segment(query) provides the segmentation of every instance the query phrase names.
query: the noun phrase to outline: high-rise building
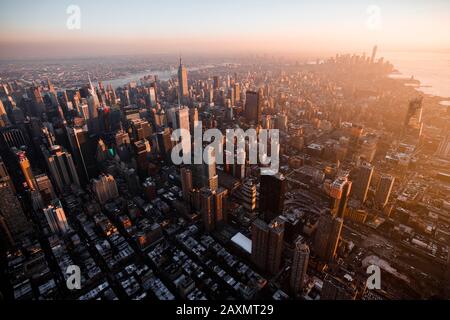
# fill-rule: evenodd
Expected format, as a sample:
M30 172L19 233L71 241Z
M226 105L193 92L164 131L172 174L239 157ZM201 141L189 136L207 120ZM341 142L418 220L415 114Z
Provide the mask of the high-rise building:
M422 134L423 128L423 121L422 117L423 113L423 97L417 98L410 101L405 118L404 124L404 128L406 136L413 138L416 140L420 138Z
M181 168L180 172L181 176L181 182L182 186L183 198L185 201L189 201L190 197L190 193L193 189L192 172L190 169L185 168Z
M260 219L256 219L253 223L251 228L252 236L252 251L251 253L253 262L259 269L264 270L266 269L267 255L268 242L269 234L269 228L267 223Z
M258 124L259 123L261 119L262 105L263 100L262 96L260 92L251 91L247 91L246 93L245 110L245 116L247 120L248 121L254 124Z
M96 152L97 145L95 137L90 134L87 127L86 126L82 127L68 127L67 129L69 136L69 141L71 146L72 152L71 152L75 160L74 162L76 166L80 180L86 183L92 178L98 176L98 168L95 156Z
M260 192L259 209L263 216L264 221L269 222L275 218L283 213L286 188L286 178L280 173L273 175L262 175L260 181Z
M390 175L382 175L378 184L375 196L375 202L382 208L384 208L388 202L393 186L396 178Z
M44 149L43 152L52 178L54 182L59 193L64 193L68 186L69 188L72 184L79 187L80 183L77 171L70 152L65 151L61 146L55 145L51 147L50 152Z
M65 234L70 230L65 213L60 201L56 198L48 207L43 210L47 221L52 233L59 234Z
M7 114L4 107L2 100L0 98L0 127L4 127L10 125L10 122Z
M54 200L56 199L56 194L55 194L53 186L49 178L46 174L40 174L35 177L38 190L39 190L40 196L42 200L44 205L48 205L49 204Z
M319 219L318 225L314 239L314 250L318 257L327 263L332 262L335 256L338 245L343 224L343 219L338 217L334 217L330 212L325 212Z
M276 274L280 269L281 260L283 248L284 230L284 221L278 217L273 220L269 225L269 233L267 257L267 263L266 270L272 274Z
M98 110L100 106L99 97L98 99L97 93L89 77L89 85L88 92L89 94L87 98L89 115L88 124L89 131L96 134L99 133L99 127Z
M295 294L301 291L303 288L309 260L310 250L308 245L304 241L303 237L299 236L295 242L293 262L292 263L290 278L290 287L293 293Z
M188 96L188 78L187 71L186 67L182 64L182 61L180 57L180 62L178 70L178 76L179 94L179 98L180 100L184 97Z
M216 191L218 187L218 176L216 172L216 160L215 149L212 147L207 147L204 152L206 153L205 162L202 166L203 170L202 175L202 182L203 186L208 188L212 190L212 191Z
M352 182L346 177L339 177L332 183L330 191L330 195L333 199L333 203L331 207L337 217L344 218L346 212L348 200L351 190L352 186Z
M213 89L219 89L220 87L220 77L218 76L214 76L213 79Z
M370 62L373 63L375 62L375 60L377 52L378 47L375 45L373 48Z
M356 287L353 283L349 282L347 284L346 280L342 280L328 274L327 274L323 282L323 285L320 297L321 300L355 300L358 292Z
M33 172L32 171L30 163L24 151L18 151L16 154L18 158L19 164L29 190L33 191L37 189L36 183Z
M18 241L24 236L32 232L32 224L28 220L24 212L16 195L11 187L10 183L6 182L0 182L0 215L4 221L3 228L8 230L8 234L10 235L9 240L13 239L14 242Z
M110 200L117 198L119 195L116 183L114 177L108 174L101 174L98 179L92 179L92 188L98 200L102 204L104 204Z
M211 189L207 188L203 188L200 190L201 212L202 218L205 230L209 232L213 231L215 229L214 208L214 193Z
M374 167L369 163L366 162L361 164L358 171L358 175L356 181L353 186L352 193L353 197L359 200L363 203L366 201L369 188L372 177L374 171Z
M284 227L284 221L278 218L277 218L270 222L269 224L260 219L253 220L252 229L252 261L261 269L273 274L277 273L280 268L281 259L283 247Z

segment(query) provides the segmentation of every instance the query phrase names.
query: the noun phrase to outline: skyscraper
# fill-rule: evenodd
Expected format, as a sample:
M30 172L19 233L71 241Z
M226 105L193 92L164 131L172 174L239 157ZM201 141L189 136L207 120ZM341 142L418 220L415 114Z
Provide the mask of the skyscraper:
M60 201L56 198L48 207L43 210L47 221L52 233L59 234L64 234L70 230L65 213Z
M256 219L253 223L251 228L252 236L252 250L251 254L253 263L261 270L265 270L266 266L268 241L269 233L269 228L267 223L260 219Z
M246 93L245 110L245 116L247 120L248 121L254 124L258 124L260 122L262 109L262 104L263 100L262 95L260 92L251 91L247 91Z
M23 210L17 197L14 193L9 183L7 182L0 182L0 216L2 216L4 223L3 227L8 229L8 233L15 242L19 240L24 236L32 232L32 224L28 220Z
M421 137L423 128L423 121L422 117L423 113L423 97L419 97L410 101L405 118L404 124L404 128L406 136L412 138L416 141Z
M284 221L278 218L272 220L269 224L260 219L253 220L252 229L252 261L261 269L273 274L277 273L280 268L281 257L283 248L284 226Z
M202 166L202 182L203 186L208 188L212 190L212 191L216 191L218 187L218 176L216 172L216 160L215 149L212 147L207 147L204 152L206 153L205 163Z
M286 181L285 177L280 173L273 175L262 175L260 181L260 194L259 209L263 216L264 221L268 223L278 216L282 214L284 208L284 204L286 188Z
M89 131L90 131L95 134L99 133L99 127L98 110L100 106L99 98L98 97L95 89L89 77L89 87L88 89L89 95L87 99L88 103L88 108L89 114L88 125Z
M350 282L346 282L329 274L327 274L323 282L323 285L320 297L321 300L355 300L357 295L357 290L354 284Z
M104 204L110 200L117 198L119 195L116 183L114 177L108 174L101 174L98 179L92 179L92 188L98 200L102 204Z
M395 180L394 176L388 175L382 175L378 184L377 189L375 196L375 201L381 208L385 207L388 202L391 193Z
M0 127L4 127L9 125L10 123L9 119L5 110L2 100L0 98Z
M16 153L18 158L19 164L27 185L30 190L33 191L37 189L36 183L31 167L30 163L24 151L20 151Z
M272 274L276 274L280 269L281 260L283 248L284 228L284 221L279 218L275 218L269 225L269 233L267 259L267 264L266 268L268 272Z
M308 246L304 241L303 237L299 236L295 242L294 255L291 269L290 280L290 288L294 294L300 292L303 288L308 265L309 259L310 250Z
M185 168L181 168L180 172L181 176L181 182L182 186L183 198L185 201L189 201L190 197L190 193L193 189L192 172L190 169Z
M182 63L181 56L178 70L178 75L179 95L179 100L181 101L182 98L187 96L188 94L188 85L187 70L185 66Z
M359 200L363 203L366 201L369 188L373 173L374 167L369 163L365 162L359 167L358 174L356 181L353 186L352 193L353 197Z
M346 211L348 200L352 187L352 182L346 177L339 177L333 182L331 186L330 195L333 199L333 203L331 207L337 217L344 218Z
M333 217L331 212L326 212L320 217L318 225L314 239L314 250L318 257L327 263L332 262L335 256L338 245L343 223L343 219L338 217Z
M66 151L60 146L56 145L51 147L50 152L44 149L44 153L51 176L54 182L59 193L64 193L67 187L73 184L77 186L80 186L79 178L71 154Z
M69 141L71 146L72 152L73 157L74 157L79 177L83 183L87 183L90 179L98 175L98 168L95 157L97 145L95 137L90 135L87 126L81 127L68 127L67 129L69 136Z

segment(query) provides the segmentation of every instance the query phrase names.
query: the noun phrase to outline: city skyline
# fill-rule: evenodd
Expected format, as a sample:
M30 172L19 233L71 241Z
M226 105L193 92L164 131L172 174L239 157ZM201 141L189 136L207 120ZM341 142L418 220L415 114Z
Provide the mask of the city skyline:
M38 2L16 1L3 4L0 14L0 43L2 47L0 59L13 58L75 57L87 56L184 53L189 54L236 54L257 53L315 55L325 55L347 51L360 52L360 48L378 44L386 50L401 51L450 51L450 4L446 1L411 1L405 2L375 1L345 1L338 3L326 0L312 3L286 0L281 3L269 1L248 1L241 3L234 1L223 3L199 0L193 2L173 1L169 4L159 1L150 2L135 0L125 4L113 1L102 1L90 2L82 0L77 2L65 1L42 1ZM67 22L71 14L66 11L70 5L76 5L80 10L80 29L68 30Z

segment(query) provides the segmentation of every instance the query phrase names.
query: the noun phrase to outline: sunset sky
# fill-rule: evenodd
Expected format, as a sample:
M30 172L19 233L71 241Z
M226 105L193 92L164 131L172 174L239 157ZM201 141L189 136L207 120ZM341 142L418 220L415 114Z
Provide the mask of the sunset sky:
M208 0L154 0L148 1L132 0L124 1L102 0L39 0L2 1L0 15L0 58L50 57L161 53L281 53L326 54L348 51L359 52L376 44L384 50L399 50L450 51L450 1L446 0L369 0L349 1L249 0L244 1L232 0L220 1ZM81 11L81 30L70 30L65 26L69 16L65 11L69 5L78 5Z

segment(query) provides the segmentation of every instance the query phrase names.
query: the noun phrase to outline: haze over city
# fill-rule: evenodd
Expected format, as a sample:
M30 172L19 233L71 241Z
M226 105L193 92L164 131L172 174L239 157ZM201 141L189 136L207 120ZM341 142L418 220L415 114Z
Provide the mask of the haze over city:
M234 0L112 1L10 1L2 1L0 15L0 301L35 301L34 306L45 300L138 300L144 303L121 309L128 313L141 305L153 313L204 318L226 315L303 317L305 308L311 308L315 315L341 307L323 308L317 304L325 300L447 300L450 296L450 2L441 0L303 1ZM116 310L101 306L102 317L111 318L103 312ZM51 313L63 318L68 309L58 313L53 308ZM14 315L25 308L13 303ZM76 304L80 311L86 304Z
M386 51L398 50L450 51L450 2L444 0L438 1L415 0L411 1L294 1L290 0L274 1L223 1L149 1L133 0L125 2L119 1L55 1L45 0L41 1L13 1L3 2L0 14L0 58L38 58L163 53L241 54L256 53L315 55L333 54L339 52L360 52L362 47L369 47L376 43ZM70 30L65 26L69 15L66 11L71 4L80 7L80 29Z

